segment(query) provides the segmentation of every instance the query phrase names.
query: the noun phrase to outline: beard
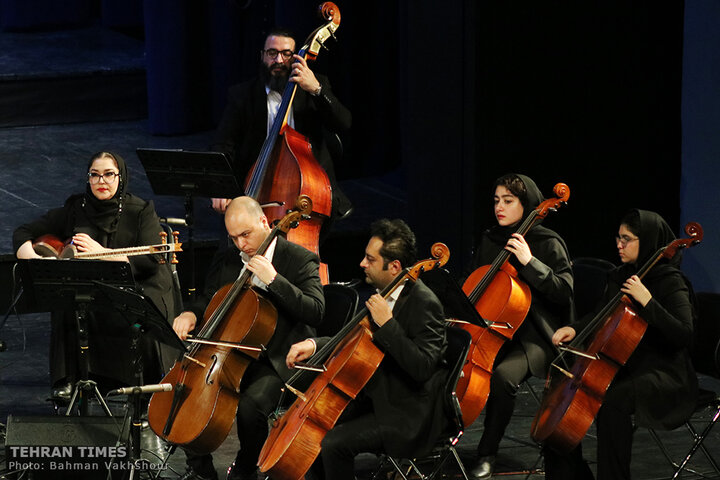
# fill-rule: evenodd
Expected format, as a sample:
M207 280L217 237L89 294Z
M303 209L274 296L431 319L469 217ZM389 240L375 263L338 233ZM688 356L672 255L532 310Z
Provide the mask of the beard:
M260 69L260 76L264 84L268 86L272 91L283 92L288 81L290 69L284 64L275 64L268 66L261 62Z

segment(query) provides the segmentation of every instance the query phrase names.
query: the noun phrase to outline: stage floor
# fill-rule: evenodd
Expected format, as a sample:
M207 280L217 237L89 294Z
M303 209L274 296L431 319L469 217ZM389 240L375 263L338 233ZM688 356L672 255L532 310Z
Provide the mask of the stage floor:
M4 329L0 330L0 336L7 344L7 351L0 353L0 423L5 423L9 414L16 416L51 415L56 412L48 398L50 393L48 371L49 314L27 314L19 317L11 316ZM541 472L531 473L534 469L542 470L542 460L528 433L537 405L526 385L519 394L516 413L501 444L497 467L498 474L512 478L538 479L544 476ZM639 428L635 437L632 471L634 480L644 480L670 478L672 471L646 429ZM458 445L459 454L466 466L471 465L475 457L474 451L482 430L482 416L468 429ZM143 457L158 465L167 454L165 447L149 428L144 428L142 438ZM234 458L238 445L234 429L214 455L215 465L221 477ZM672 432L658 432L676 458L681 457L689 445L689 436L683 428ZM379 462L375 455L360 455L356 464L358 479L369 479ZM169 459L166 469L162 471L162 478L177 478L184 470L184 454L178 450ZM594 471L595 444L593 426L583 444L585 456ZM108 398L111 410L120 418L130 410L124 403L125 396ZM720 428L716 428L704 443L716 456L720 455ZM693 468L707 473L710 467L699 451L692 462ZM449 460L446 470L447 478L459 478L459 472ZM704 387L720 390L718 382L703 377ZM534 378L529 384L537 392L541 391L543 383ZM91 415L104 415L96 402L92 402ZM701 416L697 415L698 420L708 418L708 410ZM696 478L688 473L682 478Z

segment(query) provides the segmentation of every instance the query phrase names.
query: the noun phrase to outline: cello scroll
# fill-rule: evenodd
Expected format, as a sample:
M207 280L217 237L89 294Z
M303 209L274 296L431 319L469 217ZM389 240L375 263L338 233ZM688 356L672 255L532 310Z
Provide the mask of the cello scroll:
M449 260L450 254L449 248L444 244L440 242L434 243L431 248L431 253L432 259L420 261L413 265L407 272L406 276L416 280L422 272L435 268L444 266L447 262Z
M553 191L557 198L548 199L542 202L535 210L536 213L539 218L545 218L550 211L554 211L562 205L566 204L570 196L570 190L567 184L562 183L558 183L554 186Z

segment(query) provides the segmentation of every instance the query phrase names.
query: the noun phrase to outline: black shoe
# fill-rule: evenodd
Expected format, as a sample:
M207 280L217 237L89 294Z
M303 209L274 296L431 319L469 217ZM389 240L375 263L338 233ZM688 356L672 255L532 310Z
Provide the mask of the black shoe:
M228 469L227 474L227 480L258 480L258 469L254 469L251 473L243 473L239 471L236 467L236 462L233 462Z
M60 384L52 389L51 394L51 400L64 401L66 402L70 400L72 392L73 386L70 382L64 384Z
M213 471L212 473L207 473L204 475L202 475L193 470L192 468L188 467L186 472L178 480L218 480L217 472Z
M475 479L489 479L492 475L494 470L495 462L495 455L489 456L483 456L479 457L476 463L470 472L470 478Z

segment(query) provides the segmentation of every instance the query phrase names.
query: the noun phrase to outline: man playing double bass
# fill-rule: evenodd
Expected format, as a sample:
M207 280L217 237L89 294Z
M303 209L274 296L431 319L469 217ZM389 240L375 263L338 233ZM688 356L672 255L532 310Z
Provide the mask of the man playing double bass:
M378 327L373 334L373 343L386 353L379 367L360 394L349 404L339 422L323 439L321 457L326 480L354 479L353 459L360 452L387 453L394 456L411 457L422 454L432 447L445 421L441 400L444 372L440 367L446 345L445 324L442 306L433 292L419 280L397 288L386 299L376 293L365 302L372 321ZM364 270L367 282L380 291L389 285L405 268L414 265L416 252L414 234L402 220L382 219L371 226L371 237L360 265ZM290 368L297 362L309 358L317 347L321 348L330 338L305 339L292 346L287 356L287 364Z
M325 76L314 73L309 67L306 60L296 54L296 43L292 33L282 28L277 28L269 31L260 54L259 75L251 80L231 87L228 94L228 103L223 114L212 149L226 153L230 158L240 184L244 183L246 175L256 160L272 125L281 102L282 93L288 81L296 83L298 87L288 117L288 124L303 135L309 138L315 158L327 173L332 187L333 217L342 216L350 210L351 204L345 195L339 190L335 177L332 159L324 138L328 132L335 133L347 131L351 124L351 113L333 94L329 81ZM223 213L229 199L213 199L213 209Z
M316 255L280 237L273 242L263 256L255 253L271 230L266 217L256 201L248 197L237 197L230 202L225 213L225 226L235 246L218 251L211 265L203 293L191 304L190 308L175 318L173 328L181 339L186 339L189 333L199 329L198 321L203 315L212 295L223 286L235 282L244 266L254 274L252 281L255 287L262 289L277 310L277 321L274 334L264 353L249 366L242 379L240 399L236 418L238 435L241 446L228 479L256 479L257 458L268 433L267 418L278 402L284 382L290 377L290 371L285 364L285 354L293 343L313 335L315 326L320 323L324 310L324 296L318 272L319 261ZM188 470L182 479L217 479L211 455L194 455L188 452Z

